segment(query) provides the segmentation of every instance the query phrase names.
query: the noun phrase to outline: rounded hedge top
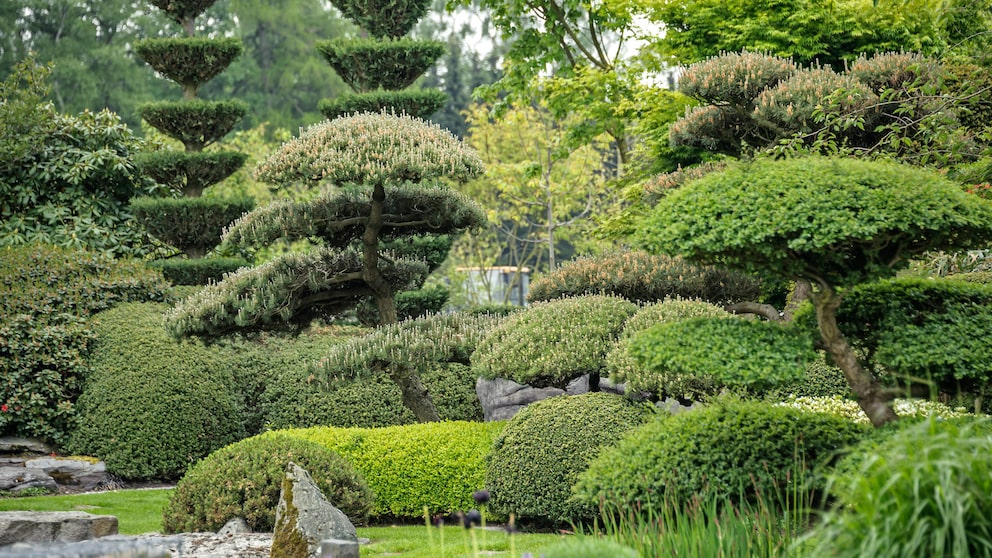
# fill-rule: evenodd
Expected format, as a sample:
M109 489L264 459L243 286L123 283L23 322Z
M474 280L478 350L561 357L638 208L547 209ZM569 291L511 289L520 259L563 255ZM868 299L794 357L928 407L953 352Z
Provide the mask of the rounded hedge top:
M533 304L527 310L510 315L492 330L478 345L471 359L472 365L483 377L511 379L519 383L543 387L554 386L563 388L573 379L589 373L599 373L605 366L605 359L623 328L624 323L637 312L637 305L618 297L595 295L554 300L550 302Z
M753 272L772 272L786 278L804 278L834 286L845 286L892 275L909 257L930 249L958 249L992 239L992 203L965 193L960 187L935 172L892 162L813 157L782 160L763 159L733 166L701 178L667 195L644 221L637 234L638 241L652 253L680 254L691 260L718 264Z
M443 178L464 181L481 174L484 165L477 153L446 130L418 118L384 113L364 113L316 124L303 131L300 136L291 140L258 166L255 172L259 180L277 184L326 181L338 185L346 184L419 182L435 178Z

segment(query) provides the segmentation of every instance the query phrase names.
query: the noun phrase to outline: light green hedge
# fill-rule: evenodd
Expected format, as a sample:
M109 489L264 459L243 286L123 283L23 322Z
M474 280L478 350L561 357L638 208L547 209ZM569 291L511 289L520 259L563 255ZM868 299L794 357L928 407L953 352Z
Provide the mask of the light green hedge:
M484 458L504 425L500 422L483 423L451 421L378 428L346 428L322 427L276 431L290 436L314 441L336 452L352 463L363 476L376 498L370 517L386 518L421 519L425 505L433 513L466 510L476 506L471 494L484 486L485 474Z

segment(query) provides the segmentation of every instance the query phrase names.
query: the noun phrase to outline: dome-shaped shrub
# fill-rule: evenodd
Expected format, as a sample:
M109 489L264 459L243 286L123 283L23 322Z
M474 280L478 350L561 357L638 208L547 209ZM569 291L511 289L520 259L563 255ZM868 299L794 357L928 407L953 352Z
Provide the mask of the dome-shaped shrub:
M503 432L495 441L491 452L486 459L486 486L491 492L490 508L500 515L515 513L517 518L542 524L552 524L593 519L598 504L586 502L570 502L570 488L578 476L603 449L616 443L625 432L647 420L650 407L634 403L621 396L604 393L589 393L584 395L553 397L528 406L510 420Z
M804 466L815 481L819 468L832 459L839 450L858 441L869 428L830 414L809 412L757 402L720 401L711 406L650 422L631 432L616 446L602 453L579 478L574 488L576 504L599 505L601 501L620 504L639 501L647 505L661 506L664 500L673 501L687 500L693 496L737 498L753 496L760 491L766 502L774 500Z
M472 369L485 378L504 378L539 387L554 386L563 388L573 379L586 374L598 374L605 368L605 357L619 335L627 319L636 313L637 305L617 297L597 295L562 299L532 305L525 311L511 314L489 331L476 348L471 358Z
M667 299L660 302L643 308L627 322L619 340L607 357L607 370L611 380L618 383L624 382L628 391L647 391L662 397L676 397L691 400L701 400L719 390L723 386L713 382L711 378L701 376L668 375L658 374L637 365L628 353L629 343L634 335L658 324L701 317L720 318L731 318L730 314L720 307L698 300Z
M332 451L316 443L283 435L263 434L228 446L214 452L191 468L178 484L164 511L163 528L166 533L216 531L232 518L242 517L254 532L270 532L274 527L276 510L287 465L291 461L307 471L332 504L346 514L353 523L360 524L366 522L374 498L363 478L350 463Z
M594 538L590 536L576 539L572 538L542 549L539 555L545 558L638 558L639 554L635 550L610 540Z

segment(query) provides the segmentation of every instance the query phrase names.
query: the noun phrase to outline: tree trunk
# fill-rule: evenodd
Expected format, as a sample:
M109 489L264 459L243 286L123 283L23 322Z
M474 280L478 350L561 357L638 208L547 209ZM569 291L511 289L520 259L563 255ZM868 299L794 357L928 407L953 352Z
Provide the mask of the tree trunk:
M794 314L798 309L801 303L809 299L812 295L812 285L807 279L797 279L793 290L790 294L783 312L782 321L787 323L791 322Z
M835 365L842 370L856 397L859 405L876 428L898 419L890 404L891 398L885 391L874 376L865 369L838 328L836 320L836 312L841 302L841 297L832 288L824 288L818 292L812 294L818 323L823 342Z
M394 293L378 267L379 236L383 225L383 210L385 198L384 184L378 183L374 185L369 218L362 237L363 255L363 279L371 290L379 313L380 325L389 325L397 322ZM420 422L441 421L428 390L423 385L415 371L403 368L390 370L389 377L401 388L403 404L411 410Z

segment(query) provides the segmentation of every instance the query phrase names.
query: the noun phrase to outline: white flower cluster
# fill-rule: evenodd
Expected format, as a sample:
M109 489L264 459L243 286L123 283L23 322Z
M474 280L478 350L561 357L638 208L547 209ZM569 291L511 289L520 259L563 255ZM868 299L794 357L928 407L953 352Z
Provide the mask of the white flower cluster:
M819 412L828 413L861 423L869 423L869 420L856 401L845 399L840 396L826 397L793 397L777 404L812 412ZM893 403L893 408L899 417L923 417L931 415L944 418L965 416L969 414L963 407L952 408L942 403L933 401L916 399L896 399Z

